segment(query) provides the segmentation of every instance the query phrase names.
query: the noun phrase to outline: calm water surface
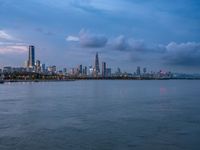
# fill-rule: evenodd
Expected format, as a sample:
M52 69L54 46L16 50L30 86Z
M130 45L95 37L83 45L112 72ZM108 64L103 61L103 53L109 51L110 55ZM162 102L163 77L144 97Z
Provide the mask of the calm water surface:
M8 83L0 85L0 150L134 150L200 150L200 81L186 81L188 80L178 81L86 81L62 82L34 83Z

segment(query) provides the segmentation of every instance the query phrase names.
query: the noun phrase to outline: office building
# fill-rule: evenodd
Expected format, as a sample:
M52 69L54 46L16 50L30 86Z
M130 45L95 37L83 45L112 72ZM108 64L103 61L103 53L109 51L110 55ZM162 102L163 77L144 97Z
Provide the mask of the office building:
M145 68L143 68L143 74L146 74L147 73L147 69Z
M106 68L106 77L111 77L112 75L111 68Z
M81 65L79 65L78 71L80 76L81 74L82 76L83 70L83 66Z
M12 70L12 72L23 73L21 72L26 72L26 68L22 67L13 67Z
M11 66L5 66L7 67L3 67L3 73L12 73L13 71Z
M67 68L63 68L63 74L65 74L66 76L67 72Z
M106 62L102 62L102 77L105 77L106 75Z
M40 60L37 60L35 64L36 69L35 67L36 71L37 72L41 72L41 69Z
M42 64L41 69L41 70L44 74L46 71L46 69L45 64Z
M95 59L94 72L94 76L98 76L99 72L100 73L99 60L98 53L96 53Z
M138 65L136 72L136 73L139 77L141 74L140 67Z
M28 61L27 59L24 63L24 67L27 68L28 68L29 64L28 65Z
M83 71L82 75L87 76L87 69L86 65L83 69Z
M47 69L49 73L56 73L56 66L49 66Z
M89 76L92 76L94 71L94 68L91 66L89 66Z
M28 63L28 67L30 68L34 68L35 64L35 47L32 45L29 46L29 50Z
M121 70L118 66L116 73L115 71L115 76L121 76L122 75Z

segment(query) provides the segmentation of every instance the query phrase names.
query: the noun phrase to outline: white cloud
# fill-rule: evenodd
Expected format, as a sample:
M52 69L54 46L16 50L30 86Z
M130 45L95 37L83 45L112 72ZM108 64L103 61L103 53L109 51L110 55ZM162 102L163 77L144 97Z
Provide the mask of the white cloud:
M14 38L5 31L1 30L0 30L0 39L7 40L12 40Z
M190 50L195 51L200 50L200 43L192 42L182 43L178 44L175 42L170 42L166 47L167 51L170 51L168 52L173 51L178 51L182 52L187 51L192 51Z
M14 54L12 53L18 54L25 53L29 50L28 49L26 45L14 44L16 45L3 45L5 46L1 45L0 46L0 54Z
M123 35L121 35L109 41L109 46L110 44L112 48L116 50L120 50L121 51L129 49L129 44L127 38Z
M75 36L71 36L71 35L65 38L67 39L65 40L73 42L78 42L79 41L79 37Z
M9 54L9 55L14 53L15 54L19 54L27 52L28 48L27 49L27 44L19 42L16 41L19 41L6 31L4 30L0 30L0 54L2 55Z

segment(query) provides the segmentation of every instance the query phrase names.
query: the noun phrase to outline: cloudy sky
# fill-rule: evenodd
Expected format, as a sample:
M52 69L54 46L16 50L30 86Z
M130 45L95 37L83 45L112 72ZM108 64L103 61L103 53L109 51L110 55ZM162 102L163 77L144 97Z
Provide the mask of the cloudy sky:
M32 43L36 48L36 57L47 65L51 65L55 64L59 67L74 67L79 64L83 64L87 66L93 65L95 53L99 51L100 61L106 61L109 67L115 68L119 67L124 71L134 72L137 66L146 67L149 71L152 70L156 71L160 69L169 70L176 72L200 72L200 0L119 0L0 0L0 67L9 65L16 66L22 66L27 58L27 46Z

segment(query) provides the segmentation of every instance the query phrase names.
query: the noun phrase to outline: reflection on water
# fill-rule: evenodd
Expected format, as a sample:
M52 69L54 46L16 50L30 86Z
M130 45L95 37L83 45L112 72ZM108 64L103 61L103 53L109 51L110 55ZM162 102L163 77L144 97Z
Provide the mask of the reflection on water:
M163 149L182 150L193 150L200 149L199 141L200 137L200 103L199 99L200 95L200 81L76 81L74 82L60 82L38 83L15 83L0 85L0 150L42 150L46 149L51 150L64 150L68 149L77 150L86 150L90 149L97 150L130 150L134 149L139 150L144 150L148 149L157 150Z
M160 87L160 95L166 95L168 91L166 87Z

